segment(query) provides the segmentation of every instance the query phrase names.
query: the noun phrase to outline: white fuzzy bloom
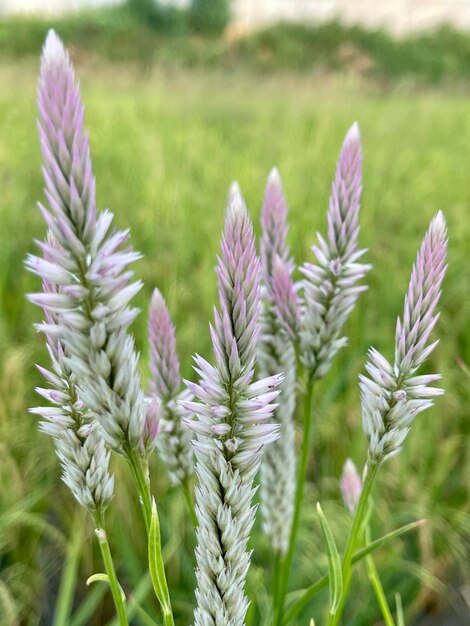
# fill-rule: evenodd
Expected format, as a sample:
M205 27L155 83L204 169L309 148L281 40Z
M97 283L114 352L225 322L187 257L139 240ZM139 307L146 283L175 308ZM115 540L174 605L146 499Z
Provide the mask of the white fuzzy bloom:
M278 437L278 426L270 422L282 377L278 375L253 383L254 369L259 333L260 288L259 281L259 261L256 256L252 226L242 198L236 188L232 193L227 213L218 267L220 311L215 310L215 324L211 331L216 366L211 365L198 355L195 359L199 383L185 383L197 401L181 404L197 418L186 422L196 435L194 445L198 483L196 494L196 512L198 520L196 557L197 563L197 580L195 626L243 626L248 605L244 589L251 558L248 542L255 517L255 508L252 501L256 489L253 481L259 469L264 448Z
M95 187L87 134L84 130L84 109L70 60L59 38L51 31L44 47L38 93L40 119L39 128L44 166L45 192L48 208L39 205L43 218L60 246L54 247L47 243L41 244L45 258L30 256L26 263L30 270L57 286L55 292L32 294L30 300L55 316L58 322L52 326L43 323L38 328L59 338L64 349L67 366L73 374L80 399L100 425L107 444L120 453L127 454L131 449L140 451L146 428L146 409L138 367L138 357L128 328L138 312L128 304L141 287L141 282L131 282L133 274L127 266L141 256L129 248L123 247L130 233L112 230L113 215L105 210L97 214Z
M302 283L304 294L304 300L301 339L301 348L302 360L313 379L319 379L327 373L337 352L347 344L347 338L341 336L343 327L355 305L359 296L367 287L358 283L370 269L370 265L357 262L366 250L360 250L358 244L360 198L362 186L362 160L359 130L355 123L346 136L337 165L336 176L332 186L328 215L328 236L326 240L317 232L318 244L312 248L317 260L316 264L305 263L301 270L304 276Z
M293 264L287 242L288 225L287 220L288 207L286 203L278 170L274 168L268 177L261 216L262 233L260 250L263 304L261 320L262 331L258 352L258 366L261 377L274 375L278 372L283 372L284 378L273 418L280 426L280 437L266 450L261 467L261 508L263 528L275 551L285 555L287 551L293 518L296 478L296 461L294 416L296 403L297 375L295 344L298 338L299 305L292 281Z
M167 468L172 484L178 485L188 481L194 474L193 450L191 444L192 432L183 421L190 416L181 403L192 399L192 395L185 389L181 392L181 384L180 365L176 350L176 342L175 331L165 300L159 291L155 288L150 305L148 329L150 352L150 360L151 374L150 389L152 396L158 397L160 406L159 433L156 439L157 449Z
M441 378L440 374L416 375L417 371L439 342L429 343L429 337L439 317L436 309L441 293L441 287L446 268L446 258L447 244L445 219L440 211L432 221L418 253L405 299L403 318L397 321L395 341L395 360L393 365L375 349L369 350L369 361L366 366L368 376L360 375L363 429L369 441L369 458L371 462L382 463L399 452L415 417L420 413L433 405L433 398L443 393L442 389L428 386Z
M46 336L52 371L37 366L51 388L37 388L36 391L52 405L33 408L30 412L39 415L43 418L39 425L40 430L53 438L62 469L62 478L80 504L92 513L105 511L113 496L114 480L109 471L110 452L107 448L98 425L93 419L79 398L74 376L68 365L62 345L53 332L57 327L57 315L45 309L45 318L50 331ZM45 293L52 294L57 293L57 287L43 279L43 288ZM50 237L49 242L52 249L59 251L58 243Z
M263 530L270 540L274 551L286 554L288 547L293 517L296 481L295 423L294 418L296 403L296 382L297 372L295 348L285 333L279 332L269 343L264 342L258 356L261 377L271 370L282 371L284 376L274 418L280 425L280 437L265 452L261 467L261 507ZM270 355L266 349L267 344L270 348Z

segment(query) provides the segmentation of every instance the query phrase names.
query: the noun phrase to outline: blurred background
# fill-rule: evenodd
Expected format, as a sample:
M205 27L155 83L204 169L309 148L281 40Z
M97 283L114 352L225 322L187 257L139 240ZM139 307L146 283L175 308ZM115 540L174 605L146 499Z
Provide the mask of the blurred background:
M444 373L445 396L414 424L403 453L385 467L375 493L374 537L421 517L428 521L419 531L376 553L376 563L391 604L399 591L406 609L407 624L452 626L470 624L470 403L470 179L470 0L217 0L167 1L145 0L0 0L0 626L63 626L54 617L65 572L71 572L70 586L76 585L72 626L112 624L112 607L104 585L87 589L84 580L101 567L91 524L62 484L51 440L37 432L36 418L27 413L38 401L33 388L41 382L33 363L48 364L43 342L31 325L41 319L24 295L40 285L22 268L26 254L45 231L35 203L43 197L35 102L39 53L47 30L54 26L71 52L85 101L100 206L112 209L121 228L131 226L133 245L145 255L135 268L145 287L137 299L142 312L134 327L147 378L146 313L151 290L157 285L166 297L177 327L178 346L185 376L191 376L191 355L196 352L210 358L208 323L216 297L215 262L228 188L233 179L238 179L257 228L266 177L272 165L279 167L290 209L290 241L298 264L310 259L316 230L325 231L329 191L341 142L352 121L359 120L364 148L364 183L361 238L374 265L367 291L347 326L350 344L319 388L315 417L315 442L292 588L307 586L328 570L314 506L320 498L341 545L349 520L339 499L338 478L347 455L362 467L367 449L361 430L357 379L371 344L392 358L394 329L417 248L431 217L441 208L447 217L450 237L449 264L437 334L442 340L428 368ZM118 489L108 519L121 579L155 621L136 614L133 625L158 624L158 613L144 570L146 548L137 505L126 467L114 458ZM170 489L164 467L155 459L152 479L159 499L169 576L178 625L190 624L194 602L193 537L181 493ZM251 604L247 626L268 624L271 557L258 522L252 543L256 547L248 587ZM363 566L359 566L344 621L350 626L380 625L380 614ZM298 618L298 624L323 623L326 591Z

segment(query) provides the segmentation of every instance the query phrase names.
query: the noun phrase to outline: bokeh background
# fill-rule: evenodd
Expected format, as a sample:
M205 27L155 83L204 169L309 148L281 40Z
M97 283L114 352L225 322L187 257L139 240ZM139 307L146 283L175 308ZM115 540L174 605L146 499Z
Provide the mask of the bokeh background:
M428 521L419 531L376 553L376 563L391 603L399 591L406 608L407 624L452 626L470 624L469 534L470 530L470 297L470 0L462 0L311 0L195 0L191 3L133 0L123 3L57 0L0 0L0 625L5 626L93 626L112 624L112 607L104 585L86 588L84 580L101 567L92 527L62 483L51 441L37 432L36 418L27 413L38 401L33 388L41 382L33 363L48 363L43 342L31 325L41 316L24 298L39 285L22 267L25 256L45 230L35 205L42 193L35 99L39 52L48 28L54 26L68 47L80 78L96 176L99 206L112 209L121 228L131 226L133 245L145 254L135 270L146 285L137 299L142 312L134 327L147 379L146 312L152 288L158 286L166 297L177 327L178 346L185 376L191 376L191 355L196 352L210 357L208 322L216 299L215 262L228 188L233 179L238 179L257 228L265 181L272 165L279 167L290 209L290 241L298 264L309 258L316 230L325 230L329 191L341 142L352 121L359 120L364 148L364 183L361 239L375 268L368 278L370 286L346 327L351 342L317 390L315 440L292 588L306 587L328 569L314 507L319 498L342 545L349 520L339 497L338 478L347 455L362 467L367 447L361 431L358 380L370 344L392 357L394 328L417 247L432 216L441 208L447 216L450 242L448 269L437 333L441 340L428 368L444 373L445 396L414 424L402 454L384 467L375 495L374 536L421 517ZM118 489L109 513L112 542L122 582L154 620L135 614L132 624L160 623L145 571L145 544L136 500L125 465L114 458ZM164 467L155 459L153 469L177 624L188 625L194 604L193 537L181 493L170 489ZM247 626L269 625L270 549L258 522L252 543L255 549L247 590L252 601ZM351 626L380 625L380 614L363 566L359 565L344 622ZM54 616L65 571L73 573L69 585L76 586L73 617L68 625L56 623ZM298 618L298 624L323 623L327 591Z

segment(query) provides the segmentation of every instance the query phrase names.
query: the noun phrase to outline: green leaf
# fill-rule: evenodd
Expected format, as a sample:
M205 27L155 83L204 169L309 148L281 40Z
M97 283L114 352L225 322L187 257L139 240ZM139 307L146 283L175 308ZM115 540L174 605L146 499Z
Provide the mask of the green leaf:
M368 555L366 558L366 564L368 575L370 580L386 626L396 626L390 609L386 597L379 575L372 556ZM366 532L366 542L370 544L370 527L367 527Z
M86 581L87 586L95 582L104 582L108 584L109 585L110 583L108 575L103 573L96 573L89 577ZM119 587L123 600L126 601L126 596L121 586L119 584Z
M95 582L105 582L109 584L109 578L107 574L101 573L96 573L89 577L86 581L87 586Z
M67 548L67 554L64 566L62 570L59 591L55 605L53 626L61 626L70 622L71 615L76 585L82 550L82 546L86 523L85 511L78 508L73 526L72 535Z
M397 626L405 626L405 621L402 603L400 594L396 593L395 597L396 601L396 608Z
M162 554L160 528L158 514L155 499L152 499L152 511L150 528L149 533L149 544L148 549L149 569L153 587L161 606L165 624L173 624L173 620L169 592L166 579Z
M316 594L320 592L328 584L329 576L325 575L306 589L302 589L291 593L287 596L287 604L289 607L284 619L283 624L289 624ZM352 562L354 564L381 547L387 544L401 536L419 527L425 523L425 519L420 519L397 529L373 541L365 547L359 550L353 555Z
M336 611L341 599L343 584L341 561L337 547L332 533L326 518L321 508L320 503L317 503L317 510L326 546L328 559L329 573L330 603L330 607L329 612L333 615Z

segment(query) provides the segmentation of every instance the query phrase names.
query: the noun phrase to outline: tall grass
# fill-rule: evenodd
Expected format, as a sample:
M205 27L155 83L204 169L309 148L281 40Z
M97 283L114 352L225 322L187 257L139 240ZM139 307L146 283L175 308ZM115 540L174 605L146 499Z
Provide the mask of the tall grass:
M399 463L391 462L382 475L378 516L382 532L421 516L429 520L416 537L405 537L393 551L383 550L374 558L386 590L400 591L410 616L459 594L459 583L466 579L469 519L468 379L455 359L470 361L470 259L468 254L470 190L466 184L469 123L467 99L454 93L424 92L361 93L347 81L328 85L297 78L256 78L245 75L150 74L145 80L128 71L87 70L86 62L80 71L88 119L93 119L91 138L100 207L110 206L120 226L131 225L134 245L146 255L136 268L146 287L137 300L144 311L155 284L165 295L175 321L185 376L190 374L190 354L210 354L206 325L216 298L213 271L227 190L232 178L238 178L256 222L266 176L274 163L280 168L290 209L292 247L297 260L307 258L315 230L323 224L338 146L353 119L361 123L364 152L363 239L375 268L369 278L371 287L349 321L350 346L321 384L315 414L314 461L310 468L293 585L304 588L327 570L314 505L319 485L329 498L324 504L329 518L340 529L349 523L340 503L337 479L347 455L358 459L365 449L360 423L357 379L370 343L386 352L391 329L402 304L402 293L422 232L436 210L445 209L450 237L449 261L440 326L441 348L432 358L432 370L443 371L448 392L436 408L417 421ZM43 357L42 341L30 327L38 314L24 302L24 293L32 290L33 280L21 267L33 237L42 237L43 228L34 203L41 195L40 161L35 126L35 68L25 61L0 67L0 340L0 441L6 477L0 483L0 603L9 624L48 622L60 583L60 570L65 559L67 538L50 530L49 521L65 531L76 509L66 489L58 481L58 466L49 441L37 434L35 420L26 411L34 402L32 389L40 380L32 364ZM193 547L181 496L170 489L161 466L157 462L154 471L171 588L176 589L174 608L179 624L188 624L192 613ZM117 561L125 585L149 590L141 568L146 548L133 524L138 504L122 493L117 500L109 526L118 550ZM268 602L262 570L269 554L259 529L249 588L253 601L249 624L261 624ZM347 624L368 626L380 616L363 569L348 609ZM85 541L78 581L92 573L97 556ZM105 602L95 622L85 616L82 624L106 624L113 609ZM79 585L75 600L76 615L86 615L85 588ZM145 314L134 324L139 346L145 346ZM298 621L318 614L323 597ZM114 461L120 482L127 479L119 460ZM142 606L153 612L150 598Z
M239 37L221 32L227 18L225 0L220 0L221 12L215 10L211 3L209 12L215 21L212 27L205 13L205 0L201 4L195 3L191 12L146 0L130 0L122 5L74 13L58 18L45 19L19 16L0 21L0 58L15 59L36 56L49 28L53 26L76 51L78 56L93 61L101 59L137 64L146 69L154 65L166 68L185 67L205 69L216 66L232 71L239 69L260 73L292 72L302 74L320 72L362 75L380 84L416 82L430 84L455 81L468 83L470 76L470 35L444 25L431 32L414 34L398 40L383 30L371 31L360 26L347 26L335 21L319 25L280 23ZM203 27L197 20L201 9Z

